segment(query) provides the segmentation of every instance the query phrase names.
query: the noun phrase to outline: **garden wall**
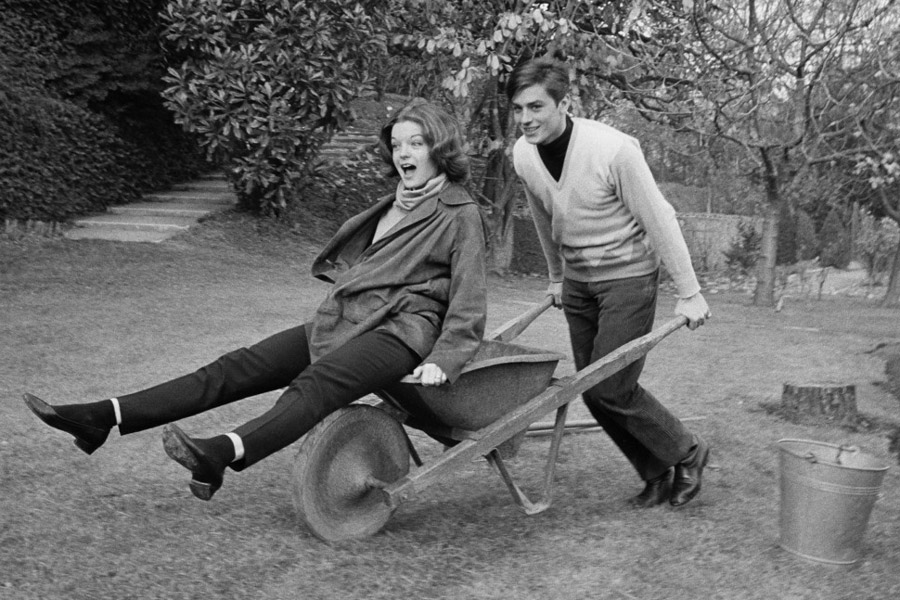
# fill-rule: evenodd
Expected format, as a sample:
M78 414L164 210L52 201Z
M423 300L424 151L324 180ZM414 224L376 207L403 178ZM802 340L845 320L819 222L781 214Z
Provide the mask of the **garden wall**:
M722 270L726 265L725 252L738 237L738 225L742 222L750 221L759 232L762 228L762 218L710 213L684 213L677 216L693 260L695 270L701 273ZM514 247L510 268L513 272L541 275L546 275L547 270L535 229L529 216L515 217L513 225Z

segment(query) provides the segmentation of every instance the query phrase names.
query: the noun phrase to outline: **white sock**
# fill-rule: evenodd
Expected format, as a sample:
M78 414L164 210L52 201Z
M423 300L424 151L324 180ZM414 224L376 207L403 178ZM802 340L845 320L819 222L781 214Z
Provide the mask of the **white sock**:
M243 443L241 439L237 434L232 432L224 434L232 441L234 448L234 452L235 456L234 461L241 460L244 456L245 451Z
M121 411L118 399L116 398L110 398L111 403L112 402L114 410L116 422L116 426L121 425L122 421Z

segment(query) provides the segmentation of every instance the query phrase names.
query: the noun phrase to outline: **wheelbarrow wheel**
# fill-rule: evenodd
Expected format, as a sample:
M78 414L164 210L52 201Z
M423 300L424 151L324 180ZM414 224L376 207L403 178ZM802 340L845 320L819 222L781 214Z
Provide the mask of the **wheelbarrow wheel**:
M298 515L318 538L331 542L367 537L379 531L394 512L384 501L378 485L395 481L408 474L410 454L401 424L381 409L365 405L352 405L331 414L310 431L302 442L294 465L293 500Z

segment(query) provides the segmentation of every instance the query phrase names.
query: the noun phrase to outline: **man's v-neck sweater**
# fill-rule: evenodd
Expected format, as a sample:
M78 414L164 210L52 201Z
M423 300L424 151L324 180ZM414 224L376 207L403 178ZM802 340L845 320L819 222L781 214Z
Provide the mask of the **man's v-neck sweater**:
M537 147L521 137L514 146L513 155L515 170L523 181L538 233L547 260L551 281L561 281L564 277L583 282L606 281L650 274L658 268L661 258L676 285L679 297L688 298L700 290L674 209L661 194L640 149L637 140L607 125L591 120L576 117L559 181L554 179L541 159Z

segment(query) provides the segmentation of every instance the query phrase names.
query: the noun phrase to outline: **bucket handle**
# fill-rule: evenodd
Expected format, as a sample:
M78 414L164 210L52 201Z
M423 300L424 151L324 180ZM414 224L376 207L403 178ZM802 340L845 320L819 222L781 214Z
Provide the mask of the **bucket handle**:
M838 447L838 451L835 460L836 465L841 465L841 453L855 453L859 452L859 447L852 445L847 445L843 444ZM811 450L804 455L804 459L813 464L818 463L818 458Z

